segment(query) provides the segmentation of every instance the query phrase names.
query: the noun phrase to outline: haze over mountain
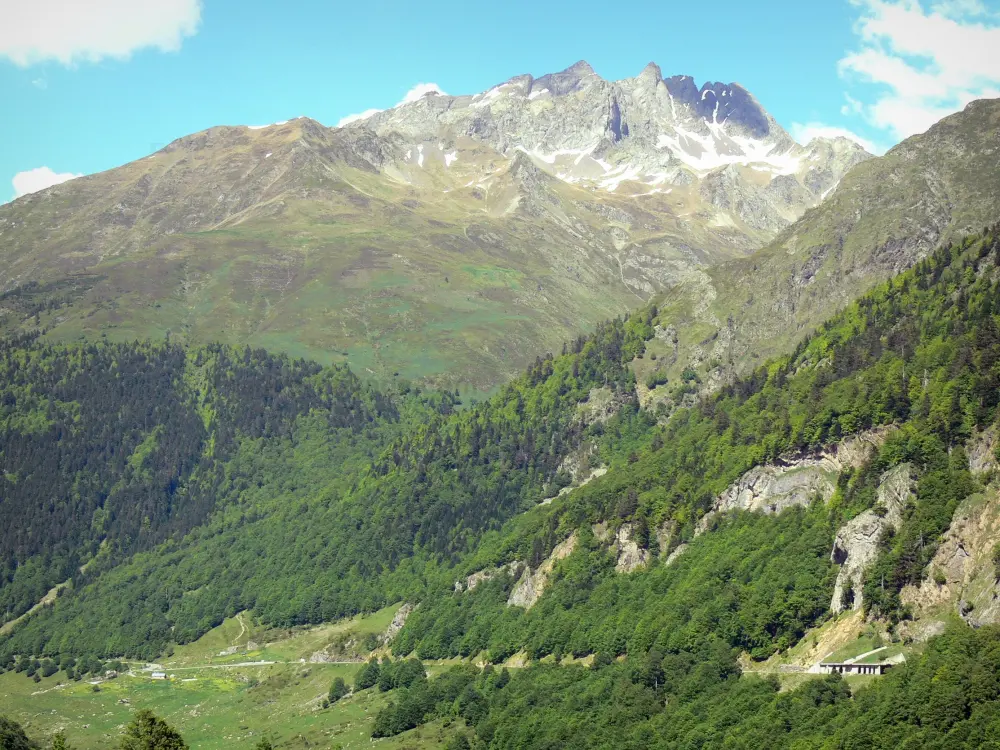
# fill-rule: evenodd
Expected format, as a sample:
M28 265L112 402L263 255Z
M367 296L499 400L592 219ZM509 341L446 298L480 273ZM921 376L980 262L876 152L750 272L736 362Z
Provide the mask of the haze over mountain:
M751 253L834 190L843 174L870 155L846 138L797 145L741 86L715 83L698 89L689 77L663 78L653 63L633 79L606 82L581 62L558 74L518 77L473 97L432 95L335 129L304 118L261 128L219 127L180 139L151 156L105 173L80 178L0 207L1 284L22 303L6 305L3 326L10 331L44 327L51 338L163 336L248 343L353 365L363 374L387 381L395 374L443 385L489 390L543 351L670 288L697 269Z

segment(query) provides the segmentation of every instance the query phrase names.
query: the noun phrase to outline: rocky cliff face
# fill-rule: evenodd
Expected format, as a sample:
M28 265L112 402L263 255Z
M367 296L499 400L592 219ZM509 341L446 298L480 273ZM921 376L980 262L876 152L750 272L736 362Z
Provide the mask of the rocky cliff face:
M794 506L808 506L815 498L827 502L835 491L837 475L846 467L860 467L884 441L889 429L879 428L847 438L814 454L802 456L789 456L780 463L758 466L745 473L716 499L711 511L700 520L696 533L705 532L718 515L734 509L773 514Z
M908 464L901 464L882 475L877 492L875 509L865 511L847 523L837 532L830 558L840 567L831 603L831 611L837 614L847 609L859 610L862 606L862 589L865 571L877 557L879 539L887 528L898 529L901 523L903 509L913 496L913 486L912 467Z
M507 606L517 606L528 609L536 603L546 587L553 568L558 561L570 555L577 545L577 535L573 534L555 547L547 559L540 564L538 568L533 571L526 566L519 580L512 591L507 602Z
M614 547L616 554L616 571L620 573L629 573L646 566L650 560L649 550L639 545L635 538L635 529L633 524L627 522L619 528L615 536Z
M464 582L460 580L455 582L454 589L456 593L467 592L475 590L479 585L496 577L502 575L514 575L522 564L516 560L504 565L496 568L478 571L471 574L465 578Z
M446 96L435 93L352 123L349 128L368 128L381 135L393 134L412 142L419 161L438 144L442 153L454 153L466 140L482 144L508 159L522 152L542 169L561 180L603 191L650 195L682 191L700 195L717 216L741 222L751 229L772 232L785 226L832 189L847 170L870 156L858 145L845 139L818 139L804 146L796 143L743 87L737 84L706 83L699 88L689 76L664 77L659 67L651 62L637 77L614 81L604 80L583 60L563 71L536 78L524 74L472 96Z
M912 608L917 622L907 626L908 635L920 639L939 631L947 620L957 614L976 627L1000 622L1000 586L993 555L1000 541L1000 492L993 486L980 495L974 495L960 505L951 524L927 570L927 578L918 586L906 586L901 593L901 600Z
M995 425L984 431L973 436L968 442L966 447L969 460L970 471L977 476L986 472L998 470L998 465L996 453L997 447L997 429Z

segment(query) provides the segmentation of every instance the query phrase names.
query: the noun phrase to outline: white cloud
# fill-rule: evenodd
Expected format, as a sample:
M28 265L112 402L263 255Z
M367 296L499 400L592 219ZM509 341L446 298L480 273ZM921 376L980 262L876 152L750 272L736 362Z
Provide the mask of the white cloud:
M863 111L863 104L856 99L850 96L850 94L845 93L845 99L846 103L841 107L841 114L845 116L855 114L861 114Z
M427 94L432 93L445 96L445 92L435 83L418 83L408 91L399 104L411 103L417 101Z
M179 50L183 37L194 35L200 23L202 0L49 0L0 0L0 58L7 58L17 65L23 67L39 62L52 60L67 65L79 62L96 62L106 58L126 58L134 51L145 48L155 48L166 52Z
M14 197L18 198L70 180L82 176L82 174L70 173L57 173L48 167L45 166L17 173L12 180L15 193Z
M435 93L441 95L446 95L444 91L435 83L418 83L409 90L404 96L394 107L416 102L428 93ZM382 111L381 109L369 109L360 113L348 115L344 117L337 123L337 127L342 127L356 121L366 119Z
M813 122L809 123L793 123L791 127L791 135L798 143L807 144L815 138L827 138L831 139L841 137L846 138L853 141L870 153L875 154L881 153L885 150L872 141L856 134L850 130L842 127Z
M974 99L1000 96L1000 25L995 14L979 0L944 0L925 9L918 0L851 0L861 13L855 29L860 41L860 48L847 54L839 63L840 72L848 79L878 86L876 93L860 97L863 103L859 111L871 124L899 139L921 132L943 117L959 110Z

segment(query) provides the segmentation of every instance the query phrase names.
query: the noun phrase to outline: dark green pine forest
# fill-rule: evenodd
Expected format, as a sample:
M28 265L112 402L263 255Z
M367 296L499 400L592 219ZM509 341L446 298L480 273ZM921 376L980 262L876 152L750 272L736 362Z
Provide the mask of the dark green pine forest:
M327 367L255 350L156 343L55 345L27 336L0 345L0 492L5 516L19 520L0 529L0 617L20 618L51 588L61 586L54 602L21 619L0 642L0 661L10 669L18 658L154 659L243 611L277 627L325 622L403 601L418 605L390 646L395 658L468 660L429 680L408 661L367 665L358 678L376 686L380 672L394 699L376 718L375 736L391 736L439 717L463 720L467 746L499 748L609 747L994 748L1000 735L1000 629L955 626L932 640L918 657L853 695L840 676L818 678L782 692L776 679L741 675L740 652L760 661L791 647L827 618L837 569L829 554L837 528L875 505L882 473L906 462L915 473L915 499L906 505L898 531L884 534L862 593L865 615L894 627L914 616L899 595L905 585L920 582L960 502L983 487L970 471L965 441L997 422L1000 392L1000 229L995 227L945 247L849 306L787 354L660 418L639 407L631 363L643 356L659 322L655 305L607 323L536 363L482 404L405 383L379 390L343 367ZM867 464L841 472L833 498L773 515L739 512L711 517L706 534L695 533L719 494L752 467L818 450L867 429L893 428ZM545 591L530 608L507 604L521 575L570 545L572 552L554 561ZM652 562L621 574L606 538L625 525ZM609 471L567 494L569 460L581 455ZM618 409L606 420L583 419L586 403L608 397ZM480 570L494 573L469 592L455 583ZM500 664L521 651L532 665L508 670ZM572 657L593 657L591 667L560 663ZM667 566L663 560L683 544L686 550Z

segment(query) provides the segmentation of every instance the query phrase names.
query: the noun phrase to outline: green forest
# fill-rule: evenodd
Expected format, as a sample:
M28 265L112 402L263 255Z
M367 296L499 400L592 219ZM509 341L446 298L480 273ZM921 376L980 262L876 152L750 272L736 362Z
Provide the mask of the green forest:
M54 601L22 619L0 642L1 666L25 672L75 659L90 665L123 658L153 660L243 611L274 628L328 622L402 601L418 604L390 646L396 658L363 666L353 688L391 693L392 701L376 718L374 737L392 736L437 718L462 723L459 745L490 748L615 747L991 747L1000 725L1000 630L957 625L929 642L918 658L853 695L839 676L820 677L784 692L776 679L740 675L739 654L759 661L788 649L827 618L837 569L829 554L838 527L876 505L878 477L904 462L913 468L916 489L896 532L884 534L863 591L864 614L892 627L913 617L899 595L905 585L920 582L959 504L990 480L971 474L964 442L996 421L1000 388L1000 230L994 227L943 248L858 300L799 344L795 351L658 418L639 407L631 363L643 354L659 323L655 305L606 323L542 359L483 403L462 403L456 393L426 392L404 381L380 391L349 371L253 350L154 343L55 345L27 337L0 346L0 492L21 522L0 530L3 621L19 618L53 586L66 583ZM838 475L834 497L772 515L738 512L711 517L706 534L695 533L719 494L752 467L810 453L862 431L893 426L868 463ZM535 570L571 536L572 552L554 563L544 594L528 609L508 602L524 569ZM621 574L599 524L611 535L625 525L651 562ZM567 493L566 460L582 451L608 472ZM583 420L581 407L607 393L620 407L607 420ZM452 657L466 662L428 680L419 661ZM471 592L454 585L472 573L496 570ZM506 670L501 663L521 651L531 666ZM590 656L591 667L562 661ZM682 544L685 554L663 563Z

